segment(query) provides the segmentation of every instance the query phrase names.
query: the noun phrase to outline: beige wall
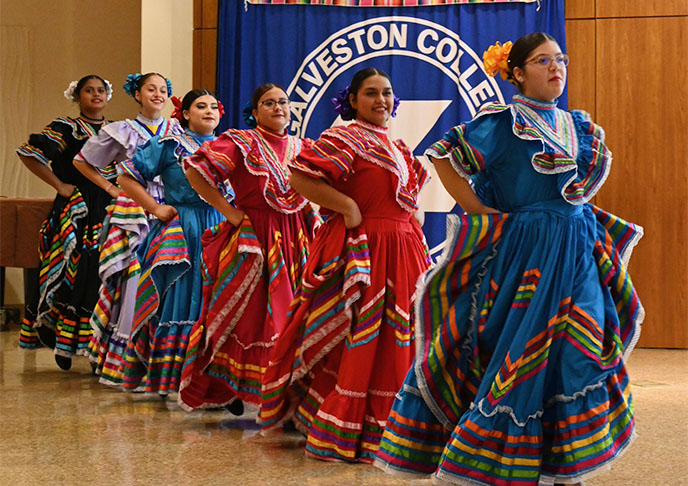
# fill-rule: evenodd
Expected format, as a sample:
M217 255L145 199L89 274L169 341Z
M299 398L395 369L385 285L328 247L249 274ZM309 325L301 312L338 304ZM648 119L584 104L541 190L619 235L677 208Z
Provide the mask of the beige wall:
M96 0L62 0L58 2L39 0L0 0L0 30L2 34L0 69L0 108L4 114L11 113L12 117L2 116L0 123L0 146L2 150L0 164L0 195L16 197L33 196L53 197L53 191L23 168L15 154L15 148L26 140L29 133L38 131L58 115L78 115L78 108L63 97L63 92L71 81L89 73L94 73L110 80L115 88L114 95L106 110L106 116L111 119L122 118L136 111L136 104L122 93L120 88L127 73L140 68L141 11L140 0L121 0L107 3Z
M142 25L146 26L142 29L141 42L141 72L158 72L166 76L173 84L173 94L181 98L188 91L192 89L193 25L193 0L142 0ZM170 102L163 113L167 116L172 112L172 106Z
M191 88L192 58L193 0L121 0L104 2L100 0L0 0L0 112L4 114L0 119L0 197L54 197L54 191L24 168L15 154L16 148L27 140L29 134L38 131L57 116L78 114L78 108L63 97L63 92L71 81L86 74L95 73L111 81L114 89L114 95L105 112L107 118L113 120L134 117L139 106L121 90L127 74L134 72L160 71L173 81L175 94L182 95ZM5 302L10 305L21 303L23 296L21 270L8 268Z
M629 269L646 314L638 347L688 348L688 327L685 316L688 311L688 247L686 243L688 220L688 156L683 148L688 128L688 71L683 60L688 39L688 0L566 0L567 49L571 59L569 74L569 97L571 106L588 110L607 133L606 143L613 153L614 159L610 175L596 199L596 204L617 215L644 227L644 236L633 253ZM682 60L673 64L667 60Z

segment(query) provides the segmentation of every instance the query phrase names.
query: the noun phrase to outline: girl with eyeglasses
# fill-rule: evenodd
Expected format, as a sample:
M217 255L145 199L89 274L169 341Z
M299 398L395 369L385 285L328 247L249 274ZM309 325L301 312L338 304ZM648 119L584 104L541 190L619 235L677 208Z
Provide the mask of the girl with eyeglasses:
M322 207L329 216L315 238L301 287L293 304L287 328L277 341L264 381L259 417L266 431L292 420L297 428L307 436L306 454L327 461L372 462L391 406L414 356L415 293L417 280L429 265L428 249L419 224L415 218L418 194L426 179L426 170L401 140L391 140L387 126L398 105L389 76L377 68L366 68L354 74L350 85L334 100L337 112L352 125L325 130L311 148L296 157L291 183L296 190Z
M467 214L451 219L446 249L438 265L428 275L419 295L416 358L389 416L376 463L386 471L427 474L449 483L495 485L580 484L588 476L608 466L626 449L635 436L632 397L625 362L637 341L644 312L626 269L632 251L644 230L588 203L608 176L612 156L604 141L604 131L584 112L559 109L556 101L565 89L567 60L556 41L547 34L534 33L502 46L492 46L484 56L486 71L513 82L520 91L509 105L489 104L471 121L452 128L426 151L446 188Z
M64 96L79 107L79 117L58 117L39 133L30 135L28 142L16 150L23 164L40 179L54 187L57 193L51 212L41 228L40 259L40 292L27 305L19 342L22 348L35 348L41 342L54 350L56 362L62 370L70 369L72 356L87 353L91 330L89 319L97 299L99 246L98 242L103 220L110 197L106 192L81 174L74 166L73 159L90 137L96 136L106 124L103 112L112 95L112 85L98 75L89 75L71 83Z
M284 328L290 304L299 285L315 228L319 225L320 219L307 200L289 186L290 166L296 157L312 141L289 136L286 129L290 119L289 99L284 89L274 83L266 83L256 88L244 118L251 130L230 129L183 161L186 177L198 194L228 219L203 235L203 258L204 300L201 318L192 328L180 386L179 403L185 409L225 407L238 416L244 411L243 402L258 403L262 378L274 342ZM217 185L228 179L235 191L234 207L223 197Z

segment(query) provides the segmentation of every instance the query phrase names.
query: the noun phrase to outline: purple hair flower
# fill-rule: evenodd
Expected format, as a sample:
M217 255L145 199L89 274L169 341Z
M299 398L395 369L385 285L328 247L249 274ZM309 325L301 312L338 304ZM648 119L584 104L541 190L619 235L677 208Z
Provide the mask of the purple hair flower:
M334 106L335 111L340 115L342 119L346 121L351 120L355 117L355 112L350 102L349 97L349 86L347 86L338 92L336 97L332 98L331 101Z
M393 95L393 108L391 114L392 118L396 116L397 108L399 107L400 103L400 98L399 98L395 95Z

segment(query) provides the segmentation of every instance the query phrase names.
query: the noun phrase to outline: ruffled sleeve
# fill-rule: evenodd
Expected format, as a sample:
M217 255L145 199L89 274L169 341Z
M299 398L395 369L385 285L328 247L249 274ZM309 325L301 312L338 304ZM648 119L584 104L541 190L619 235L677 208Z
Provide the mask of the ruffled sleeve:
M453 127L444 134L443 138L432 145L423 154L436 159L449 159L453 167L460 176L467 179L484 171L489 162L500 157L501 146L496 139L496 135L501 132L502 116L485 116L503 112L509 108L505 105L489 105L470 122Z
M513 124L512 131L520 139L538 142L541 147L531 157L531 165L537 173L556 176L558 189L562 197L570 204L579 205L588 202L599 190L607 178L611 166L612 154L604 143L605 135L603 129L592 121L590 115L583 111L573 111L557 110L558 124L568 144L565 149L544 135L539 127L532 124L516 105L512 109Z
M162 172L161 167L165 145L157 139L151 139L137 150L135 155L130 159L124 160L118 164L118 172L126 174L131 176L145 186L147 181L151 181Z
M204 143L199 150L189 157L184 158L183 163L184 170L194 169L198 171L209 184L216 188L228 178L231 182L231 177L236 167L236 161L241 160L243 156L241 151L229 134L226 132L213 141Z
M74 142L74 122L68 119L58 118L52 122L39 133L30 135L29 141L21 146L17 150L17 154L35 158L40 162L49 166L51 161L55 161L66 149L69 144ZM88 135L83 135L81 138L85 139Z
M324 131L318 140L306 146L291 164L293 168L313 177L323 179L332 186L335 182L346 180L353 170L354 151L340 138L347 135L346 128L337 127Z
M84 161L97 168L104 168L114 161L119 161L123 160L128 156L133 156L138 145L138 136L129 127L127 123L122 121L113 123L108 125L99 131L98 135L90 138L82 148L76 158L78 160ZM116 138L113 134L117 134Z
M410 170L409 172L410 178L409 182L407 185L412 193L416 196L429 180L429 174L426 168L420 160L413 155L411 151L401 139L393 141L402 154Z
M594 123L588 113L583 111L572 111L571 115L575 126L578 139L579 151L576 161L576 175L560 182L561 193L566 200L573 204L582 204L589 201L599 190L608 176L611 166L612 154L605 144L605 133L601 126Z

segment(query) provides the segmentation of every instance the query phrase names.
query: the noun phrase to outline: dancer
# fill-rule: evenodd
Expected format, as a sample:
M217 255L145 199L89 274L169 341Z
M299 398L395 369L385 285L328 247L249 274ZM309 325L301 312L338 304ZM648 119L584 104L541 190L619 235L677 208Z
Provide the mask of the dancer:
M258 87L254 93L245 120L256 128L245 130L230 129L184 161L187 177L199 194L226 217L227 221L212 229L203 236L204 270L204 305L202 317L193 329L183 371L179 397L179 404L187 409L229 406L230 410L239 416L243 410L243 402L259 403L262 377L272 346L284 327L289 306L300 283L313 232L320 220L308 202L289 186L289 165L310 141L289 136L286 131L290 117L289 100L283 88L271 82ZM216 187L223 179L229 179L235 191L235 207L231 206Z
M94 184L75 169L72 161L89 137L96 135L106 123L103 114L105 108L112 95L111 83L96 75L89 75L71 83L64 93L68 100L79 105L79 117L59 117L38 134L32 134L27 142L17 150L20 159L29 170L58 191L51 212L41 228L40 257L40 292L27 304L20 336L20 346L29 349L38 346L38 340L54 350L56 362L62 370L70 370L72 356L87 353L89 340L92 333L89 322L90 315L97 301L99 238L106 207L110 200L108 193ZM105 187L112 186L109 181L105 181Z
M301 287L292 306L287 327L277 342L265 375L259 417L266 431L292 419L298 429L307 434L306 450L309 455L326 460L372 462L393 400L413 359L414 309L416 282L429 265L428 249L414 213L418 210L417 197L426 179L426 171L401 141L391 142L387 135L387 122L397 109L390 78L377 68L367 68L355 74L349 87L340 93L336 108L344 120L356 119L352 125L326 130L312 148L297 156L291 181L293 187L306 197L326 209L326 222L316 235Z
M97 304L91 318L93 337L89 346L91 364L102 383L120 387L123 377L123 354L132 329L136 291L140 269L134 253L145 237L148 227L147 216L141 207L114 187L116 199L108 209L104 231L106 236L101 253L99 272L102 281ZM123 88L140 106L140 112L134 120L129 119L109 124L97 137L92 138L75 158L75 166L87 177L101 187L108 186L97 170L108 166L115 172L113 161L120 161L133 157L137 149L153 138L184 133L177 120L166 120L160 114L173 90L169 80L157 73L129 74ZM159 202L163 202L163 190L159 181L150 181L146 190Z
M634 435L633 403L625 363L638 338L644 313L625 266L643 229L588 203L608 176L612 157L604 142L604 132L585 112L560 110L556 104L565 87L568 59L552 36L535 32L503 46L497 44L484 54L486 70L514 83L520 91L510 105L488 104L471 122L453 128L427 150L445 187L468 214L452 220L448 243L440 264L428 275L418 306L417 358L393 406L378 454L377 465L387 470L434 474L439 480L462 485L534 486L538 484L580 484L589 475L611 463L630 443Z
M202 143L214 140L222 109L214 94L204 88L187 92L182 101L172 96L176 109L171 118L177 118L185 129L182 135L170 135L152 139L139 149L134 157L120 164L121 174L118 181L124 192L158 220L152 221L146 240L137 253L142 273L139 284L133 330L126 352L124 389L137 389L166 395L177 391L191 327L200 317L202 297L201 258L202 253L201 238L203 231L225 219L218 211L200 199L185 177L181 160L197 151ZM165 204L158 203L145 189L147 183L159 176L163 180Z

